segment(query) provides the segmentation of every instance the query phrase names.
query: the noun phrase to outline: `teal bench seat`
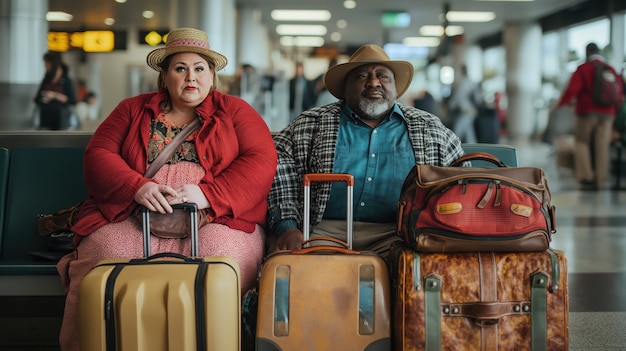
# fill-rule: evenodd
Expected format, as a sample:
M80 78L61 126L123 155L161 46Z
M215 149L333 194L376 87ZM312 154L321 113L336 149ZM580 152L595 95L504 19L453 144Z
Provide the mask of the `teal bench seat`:
M462 147L466 153L477 152L485 152L495 156L506 165L510 167L518 167L519 165L518 157L516 148L512 146L503 144L475 143L463 143ZM477 167L496 167L493 163L481 160L472 161L472 166Z
M3 224L0 245L0 275L38 275L57 274L54 261L39 260L29 253L45 250L45 239L37 235L37 215L52 213L81 201L87 196L83 178L83 159L84 147L66 147L54 148L34 147L32 148L17 148L10 150L8 177L6 184L6 198Z
M2 240L2 229L4 225L4 217L6 206L6 199L7 187L9 168L9 159L10 153L8 149L0 146L0 244Z

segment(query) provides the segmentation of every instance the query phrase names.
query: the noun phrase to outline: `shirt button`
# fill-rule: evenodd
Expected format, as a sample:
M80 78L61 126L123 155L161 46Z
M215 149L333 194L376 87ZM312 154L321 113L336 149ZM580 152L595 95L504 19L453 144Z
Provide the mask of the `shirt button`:
M374 154L373 152L371 155L372 158L375 158L376 156L375 152Z
M367 179L368 182L371 182L372 180L371 176L370 178L369 176Z
M360 205L361 206L363 206L361 207L365 206L365 202L361 202Z
M373 132L375 135L377 133L377 129L374 129Z

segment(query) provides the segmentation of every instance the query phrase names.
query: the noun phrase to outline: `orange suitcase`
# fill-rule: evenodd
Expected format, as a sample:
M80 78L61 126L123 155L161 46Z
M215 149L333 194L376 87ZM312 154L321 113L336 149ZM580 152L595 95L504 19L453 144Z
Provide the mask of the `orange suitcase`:
M184 204L190 211L192 222L192 257L169 253L162 253L139 259L118 259L102 260L84 279L79 286L79 338L81 350L144 351L174 350L179 351L214 350L240 350L240 294L239 267L233 259L226 257L198 257L197 208L194 204ZM149 251L149 227L148 212L144 211L144 249L147 255Z
M305 213L309 213L310 182L315 181L345 181L348 188L348 209L347 213L348 243L341 247L326 245L305 247L301 250L277 252L269 256L262 268L259 283L258 310L256 336L256 351L292 350L307 351L391 350L390 316L391 312L390 287L388 269L382 258L374 253L353 251L350 246L352 239L352 198L353 176L343 174L317 174L304 176L305 192ZM309 239L309 218L305 215L304 223L305 240Z

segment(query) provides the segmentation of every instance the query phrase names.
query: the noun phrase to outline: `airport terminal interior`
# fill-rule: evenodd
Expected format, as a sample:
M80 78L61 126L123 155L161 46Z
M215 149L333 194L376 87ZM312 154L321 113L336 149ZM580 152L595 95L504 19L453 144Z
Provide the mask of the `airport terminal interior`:
M384 46L400 59L407 53L417 68L413 83L401 102L412 105L423 89L431 92L440 110L440 117L446 122L445 100L454 80L445 73L467 63L470 75L480 84L486 103L500 113L498 143L516 147L520 167L541 167L546 174L557 216L557 232L553 235L552 248L563 251L568 261L569 315L569 351L626 351L626 146L615 142L611 148L611 177L605 188L594 190L582 189L574 173L573 134L574 113L571 108L553 109L572 72L584 61L584 48L590 42L596 42L609 62L624 76L626 65L626 7L622 1L570 1L580 7L560 8L542 18L553 28L534 36L535 28L510 22L507 35L514 35L517 41L530 40L540 54L535 67L506 58L507 54L519 54L520 59L536 56L523 54L530 46L505 47L502 35L488 36L478 44L455 50L453 45L447 58L435 60L421 50ZM145 54L152 48L131 43L138 36L134 27L127 46L135 58L126 62L122 53L86 54L74 51L64 53L64 58L73 66L73 78L86 82L99 98L93 110L86 110L69 132L88 134L93 132L121 98L151 89L155 76L145 76ZM0 293L0 351L59 351L57 339L63 311L64 296L59 294L27 295ZM341 60L347 60L346 52L317 50L318 56L269 58L275 67L263 67L247 77L258 82L251 90L239 92L266 120L272 132L277 132L288 123L287 81L293 74L293 64L296 59L304 62L309 79L318 76L328 67L331 52ZM0 109L10 112L11 117L0 119L0 148L5 136L46 134L46 141L56 131L39 131L30 97L43 73L43 64L37 57L36 81L17 83L5 68L0 68ZM532 96L521 96L526 85L510 83L515 77L505 63L516 64L516 73L531 72L538 74L531 82ZM221 78L226 89L239 77L234 70L246 61L240 58ZM601 4L609 14L588 18L585 13L592 4ZM0 4L17 3L23 0L0 0ZM541 7L542 0L535 0L533 6ZM455 1L452 8L461 7L462 2ZM0 63L8 60L0 54ZM20 94L9 99L6 94ZM48 0L56 5L63 1ZM0 286L0 292L11 290ZM456 52L463 57L452 58Z

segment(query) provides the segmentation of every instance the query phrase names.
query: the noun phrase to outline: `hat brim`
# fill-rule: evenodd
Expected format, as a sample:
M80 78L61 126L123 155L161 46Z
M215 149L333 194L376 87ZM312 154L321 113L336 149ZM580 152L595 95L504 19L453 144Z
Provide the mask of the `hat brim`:
M328 90L332 95L339 99L343 99L345 96L345 86L347 74L354 69L361 66L371 64L379 64L387 66L394 72L396 92L398 97L402 96L408 88L412 80L414 73L414 69L412 64L406 61L378 61L362 62L350 62L336 65L330 68L325 75L325 83Z
M226 66L228 61L226 57L214 51L192 46L177 46L175 47L164 47L153 50L148 54L146 59L148 66L157 71L161 71L160 64L165 58L173 54L184 52L188 52L202 54L212 60L214 70L218 71L222 69Z

